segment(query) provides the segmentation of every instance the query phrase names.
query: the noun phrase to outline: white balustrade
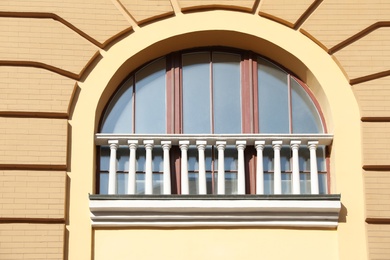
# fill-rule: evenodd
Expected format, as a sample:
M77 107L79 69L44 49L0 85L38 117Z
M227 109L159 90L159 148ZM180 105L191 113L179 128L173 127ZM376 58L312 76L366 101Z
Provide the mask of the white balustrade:
M145 148L146 152L145 169L145 194L153 194L153 183L152 164L152 150L154 145L154 141L152 140L145 140L144 143Z
M319 142L317 141L310 141L309 140L308 145L310 152L310 168L311 188L311 194L319 194L318 172L317 165L317 159L316 152L317 146Z
M224 140L209 138L199 139L189 138L186 140L177 135L169 140L162 140L157 138L143 139L130 139L124 140L107 138L105 144L109 143L110 151L108 181L108 194L117 194L117 151L120 145L127 144L129 149L129 167L127 188L127 194L133 195L136 194L136 157L137 149L141 149L138 144L142 142L146 152L145 159L145 194L149 195L153 194L153 150L155 141L161 143L161 148L154 148L163 150L163 173L162 194L172 194L171 181L171 164L170 166L171 157L170 150L173 145L180 147L180 172L178 176L180 186L179 193L184 195L190 193L188 170L188 151L190 144L195 144L198 151L199 172L198 177L198 194L207 194L207 185L205 151L207 145L214 146L218 153L217 184L213 193L221 195L225 194L226 175L225 162L225 150L227 145L235 144L237 151L237 194L246 194L246 185L245 159L244 152L249 140L249 145L254 146L256 150L256 194L265 194L265 172L263 163L264 155L264 149L267 147L273 147L273 176L274 194L282 194L281 148L290 145L291 153L292 170L291 175L291 186L293 194L300 194L299 149L309 149L310 159L310 172L311 194L319 194L319 187L317 161L317 155L316 153L318 145L328 145L332 141L331 137L326 136L322 139L316 140L310 139L302 142L303 138L275 139L266 138L262 139L249 139L245 140L241 139L236 140L232 137L229 137ZM267 169L267 172L272 172L272 169Z
M291 141L292 157L292 185L293 185L292 189L292 193L295 194L300 194L300 180L299 161L299 157L298 150L301 143L301 141L299 141L293 140L295 141Z
M196 141L196 145L198 150L199 173L198 179L199 183L199 194L207 194L207 184L205 162L205 150L207 142L205 141Z
M110 147L110 155L109 174L109 179L108 194L116 194L117 186L116 184L117 158L118 140L109 140L108 143Z
M237 187L237 194L245 194L245 167L244 150L246 146L246 141L237 141L236 144L237 149L238 153L238 166Z
M257 152L256 169L256 194L264 194L264 176L263 157L263 150L265 146L265 141L255 141L255 147Z
M136 150L138 146L138 140L128 140L128 144L130 152L129 155L129 166L128 185L128 190L127 194L135 194L136 186Z
M226 145L226 141L217 141L216 144L218 152L218 173L217 190L217 194L221 195L225 194L225 174L224 157L224 153Z
M181 150L181 194L186 195L190 194L189 193L189 188L188 169L188 154L187 154L189 146L189 141L179 141L179 145Z
M170 164L170 160L169 151L171 147L171 141L162 141L161 144L163 151L163 158L164 162L163 171L163 194L171 194L171 189Z
M282 194L282 190L281 171L281 164L280 153L282 145L282 141L273 141L272 144L274 151L274 194Z

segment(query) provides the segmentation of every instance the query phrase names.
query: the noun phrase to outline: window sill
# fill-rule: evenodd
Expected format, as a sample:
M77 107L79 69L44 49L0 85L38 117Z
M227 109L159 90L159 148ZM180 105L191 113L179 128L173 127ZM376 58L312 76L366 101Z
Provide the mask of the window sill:
M150 195L146 196L134 195L89 195L92 226L97 227L130 227L134 226L153 227L191 227L202 226L241 227L245 226L295 227L338 228L339 213L341 208L340 195L236 195L232 196L226 195Z

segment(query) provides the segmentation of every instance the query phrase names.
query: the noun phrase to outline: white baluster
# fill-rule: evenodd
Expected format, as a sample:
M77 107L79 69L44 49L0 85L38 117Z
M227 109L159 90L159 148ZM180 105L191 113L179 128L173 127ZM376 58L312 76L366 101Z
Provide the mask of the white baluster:
M299 154L298 152L301 141L291 141L290 145L292 150L292 193L295 194L300 194L300 179L299 160Z
M257 156L256 165L257 165L256 172L256 194L264 194L264 177L263 158L263 150L265 145L265 141L255 141L255 147L257 152Z
M128 144L130 152L129 159L129 166L128 185L128 189L127 194L135 194L136 186L136 150L138 146L138 140L128 140Z
M145 171L145 194L149 195L152 194L153 194L153 183L152 164L152 150L154 145L154 141L152 140L144 140L144 144L146 152Z
M108 190L108 194L116 194L117 187L116 182L117 159L116 157L118 146L118 140L109 140L108 143L110 147L110 158L109 171Z
M226 141L217 141L216 144L218 152L218 175L217 194L223 195L224 193L225 195L225 174L224 157L224 153L226 145Z
M206 176L205 161L205 150L207 142L205 141L196 141L196 143L198 151L199 171L199 177L198 175L199 185L199 194L207 194Z
M236 146L238 153L238 172L237 181L238 185L237 190L237 194L245 194L245 167L244 150L246 146L246 141L236 141Z
M317 141L309 141L308 144L309 149L310 153L310 168L311 188L311 194L319 194L318 172L317 163L317 159L316 150L319 142Z
M273 141L272 144L274 151L274 194L281 194L282 192L281 172L281 165L280 152L282 145L282 141Z
M171 147L171 141L163 141L162 140L161 145L163 149L164 162L163 177L163 194L171 194L171 185L170 166L170 160L169 151Z
M189 141L179 141L179 145L181 150L181 194L185 194L185 195L189 194L189 188L188 169L188 158L187 154L189 146Z

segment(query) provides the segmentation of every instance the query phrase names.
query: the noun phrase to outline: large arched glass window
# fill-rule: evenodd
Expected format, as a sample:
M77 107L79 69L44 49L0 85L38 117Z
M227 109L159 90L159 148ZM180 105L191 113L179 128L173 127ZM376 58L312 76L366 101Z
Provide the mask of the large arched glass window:
M294 194L327 193L326 142L319 140L326 131L319 109L309 90L301 81L272 62L254 53L223 49L203 50L185 51L171 54L153 61L132 73L121 85L108 104L101 121L98 137L107 140L119 135L123 140L114 144L115 154L108 144L99 146L98 161L98 182L97 189L100 194L115 193L122 194L235 194L239 193L278 194ZM316 167L316 180L313 179L313 167ZM134 141L132 154L129 140ZM113 155L116 162L113 170ZM165 191L169 185L169 193ZM316 165L312 164L315 157ZM169 145L164 142L169 139ZM314 156L312 150L315 145Z

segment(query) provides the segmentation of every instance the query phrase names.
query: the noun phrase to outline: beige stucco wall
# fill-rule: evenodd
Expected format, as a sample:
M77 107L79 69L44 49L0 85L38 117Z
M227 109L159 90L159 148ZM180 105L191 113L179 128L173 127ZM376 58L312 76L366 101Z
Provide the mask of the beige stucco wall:
M275 59L294 71L292 64L298 66L295 71L313 83L312 87L319 97L319 101L324 108L325 116L329 123L329 131L335 135L331 159L332 163L332 193L341 193L343 206L342 220L337 230L316 231L295 229L291 230L256 229L237 229L231 232L243 235L247 232L252 236L268 236L272 240L282 239L286 242L299 236L297 244L312 244L313 238L309 234L315 234L318 241L331 241L328 247L315 247L306 255L320 255L327 259L331 255L346 259L352 255L356 259L365 259L367 255L365 233L364 212L363 181L360 169L361 149L359 143L353 140L360 140L359 110L351 88L336 62L318 46L298 32L260 17L229 11L212 11L214 12L195 13L171 18L146 26L136 33L119 41L106 52L102 53L103 58L83 82L79 84L80 89L70 122L71 128L72 148L71 152L72 170L68 173L72 184L70 190L70 225L66 225L70 235L69 246L70 258L78 257L89 258L93 251L96 259L101 259L106 254L100 246L109 236L119 236L112 240L123 246L122 252L118 247L117 254L125 254L126 248L121 237L130 237L137 230L100 230L93 233L89 222L88 193L93 193L94 165L94 145L93 137L103 106L118 84L131 70L152 58L160 56L176 49L194 46L193 37L206 35L209 30L215 37L197 37L196 45L225 45L249 49ZM212 230L220 239L220 243L228 248L234 248L234 244L225 239L221 230ZM134 240L134 244L140 252L149 250L150 244L141 240ZM177 233L191 237L201 235L200 230L188 231L178 228ZM150 236L158 238L164 235L161 230L148 229ZM353 185L349 185L351 179L355 180ZM169 254L167 249L160 254ZM240 35L240 40L236 41L236 35ZM142 55L146 49L149 55ZM248 254L256 255L255 250ZM351 239L351 232L356 235ZM95 242L93 248L92 236ZM344 109L347 104L349 110ZM285 41L286 36L290 41ZM344 99L339 99L340 94ZM247 26L253 24L257 26Z

